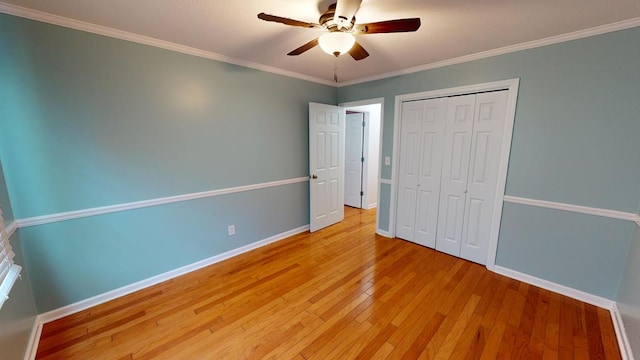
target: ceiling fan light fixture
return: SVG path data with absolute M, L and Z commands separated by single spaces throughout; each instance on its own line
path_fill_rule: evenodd
M 343 32 L 339 31 L 334 31 L 323 34 L 319 37 L 318 41 L 320 46 L 322 50 L 328 54 L 336 56 L 346 53 L 352 48 L 355 43 L 355 37 L 350 33 Z

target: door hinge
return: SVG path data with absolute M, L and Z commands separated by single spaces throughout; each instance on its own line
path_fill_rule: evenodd
M 362 125 L 363 127 L 367 126 L 365 124 L 365 120 L 363 120 Z
M 364 194 L 364 193 L 362 190 L 360 193 L 360 196 L 363 196 Z
M 361 157 L 361 162 L 364 163 L 365 159 L 364 157 Z

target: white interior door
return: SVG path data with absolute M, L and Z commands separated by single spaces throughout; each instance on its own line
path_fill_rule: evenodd
M 349 206 L 361 208 L 363 198 L 361 194 L 362 190 L 363 170 L 363 146 L 364 130 L 363 125 L 364 117 L 363 113 L 346 114 L 345 157 L 345 196 L 344 203 Z
M 436 249 L 455 256 L 460 256 L 460 251 L 462 240 L 464 215 L 467 190 L 467 182 L 475 106 L 476 94 L 448 98 L 448 105 L 445 134 L 439 210 L 436 240 Z
M 506 106 L 508 94 L 506 91 L 477 94 L 476 100 L 468 181 L 467 189 L 462 242 L 460 252 L 460 257 L 482 264 L 486 264 L 494 208 L 500 156 L 506 112 Z
M 309 103 L 309 146 L 310 186 L 310 231 L 312 232 L 344 220 L 344 190 L 345 126 L 345 109 L 341 107 L 315 103 Z

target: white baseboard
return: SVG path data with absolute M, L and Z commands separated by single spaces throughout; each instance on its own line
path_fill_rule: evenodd
M 305 225 L 244 246 L 182 267 L 114 290 L 50 311 L 39 315 L 42 325 L 87 309 L 140 290 L 179 276 L 183 275 L 241 254 L 267 245 L 289 237 L 309 230 L 309 225 Z
M 497 265 L 493 268 L 493 271 L 499 274 L 548 290 L 582 301 L 589 304 L 610 310 L 614 309 L 615 301 L 591 294 L 546 280 L 542 279 Z
M 389 232 L 380 229 L 376 229 L 376 234 L 389 238 L 393 238 Z
M 631 347 L 624 325 L 622 317 L 617 305 L 616 303 L 611 310 L 611 315 L 614 328 L 617 338 L 621 354 L 623 360 L 634 360 L 634 356 Z
M 30 336 L 29 341 L 27 345 L 25 353 L 24 360 L 35 360 L 37 353 L 38 346 L 40 337 L 42 332 L 43 324 L 41 314 L 35 317 L 34 324 Z

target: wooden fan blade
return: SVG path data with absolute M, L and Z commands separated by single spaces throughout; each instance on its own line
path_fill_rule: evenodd
M 305 52 L 318 45 L 318 39 L 316 38 L 292 51 L 287 54 L 287 55 L 292 56 L 296 56 L 301 54 Z
M 360 34 L 390 33 L 403 32 L 412 32 L 418 30 L 421 24 L 420 18 L 408 18 L 404 19 L 399 19 L 379 22 L 363 24 L 357 24 L 355 27 L 355 33 Z
M 369 53 L 357 42 L 355 42 L 353 46 L 349 51 L 349 54 L 356 60 L 361 60 L 369 56 Z
M 305 22 L 287 18 L 261 13 L 256 16 L 260 19 L 265 21 L 281 23 L 286 25 L 302 27 L 307 28 L 320 28 L 322 27 L 318 24 Z

